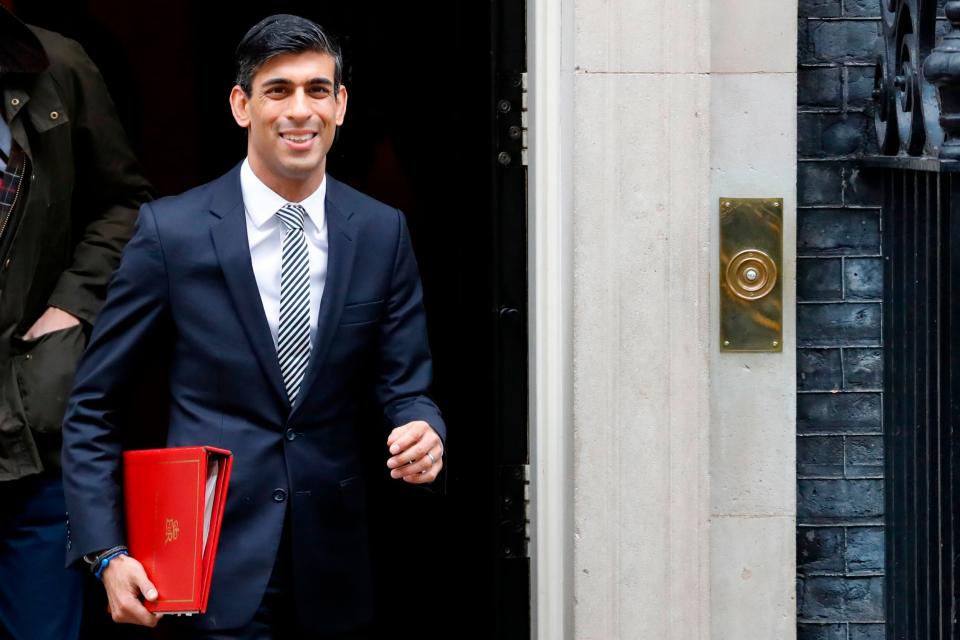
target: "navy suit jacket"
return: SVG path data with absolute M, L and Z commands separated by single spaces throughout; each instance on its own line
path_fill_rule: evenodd
M 168 446 L 212 445 L 233 451 L 235 458 L 207 615 L 192 619 L 203 628 L 230 628 L 245 625 L 256 612 L 273 567 L 287 509 L 291 530 L 297 603 L 320 632 L 335 631 L 367 623 L 371 616 L 371 582 L 364 487 L 360 475 L 356 430 L 382 426 L 356 423 L 362 401 L 374 396 L 391 426 L 424 419 L 445 439 L 445 427 L 437 406 L 426 396 L 432 373 L 420 281 L 403 214 L 327 176 L 326 204 L 329 244 L 328 273 L 319 312 L 317 335 L 302 390 L 292 407 L 286 398 L 275 348 L 262 307 L 250 257 L 238 167 L 221 178 L 179 196 L 161 199 L 141 207 L 137 231 L 126 249 L 78 370 L 64 425 L 63 467 L 72 539 L 67 561 L 124 542 L 120 467 L 123 431 L 137 426 L 118 423 L 117 410 L 138 374 L 152 365 L 144 356 L 159 347 L 171 357 Z

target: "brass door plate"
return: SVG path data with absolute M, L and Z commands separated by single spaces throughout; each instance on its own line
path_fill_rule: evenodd
M 719 204 L 720 212 L 720 349 L 725 352 L 782 352 L 782 256 L 783 198 L 721 198 Z

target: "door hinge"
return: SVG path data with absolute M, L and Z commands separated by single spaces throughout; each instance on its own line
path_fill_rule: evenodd
M 529 492 L 530 472 L 529 464 L 522 465 L 502 465 L 500 469 L 499 540 L 500 545 L 499 554 L 501 558 L 510 559 L 529 558 L 528 548 L 529 538 L 530 508 Z
M 522 139 L 522 147 L 521 151 L 522 165 L 527 167 L 528 163 L 528 73 L 524 71 L 521 75 L 522 91 L 521 129 Z
M 527 125 L 528 109 L 527 72 L 509 72 L 498 74 L 498 82 L 499 96 L 496 104 L 498 139 L 497 162 L 504 168 L 527 166 L 528 132 Z

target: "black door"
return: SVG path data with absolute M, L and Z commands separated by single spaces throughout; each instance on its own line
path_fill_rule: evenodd
M 148 174 L 162 195 L 176 193 L 224 173 L 245 155 L 245 137 L 230 116 L 227 99 L 232 82 L 232 52 L 245 30 L 269 13 L 290 12 L 313 18 L 341 37 L 346 59 L 345 82 L 350 93 L 347 120 L 331 153 L 330 174 L 406 212 L 423 278 L 435 367 L 435 396 L 450 426 L 444 492 L 433 493 L 391 483 L 383 470 L 385 433 L 371 416 L 369 473 L 378 586 L 379 637 L 529 638 L 529 564 L 526 551 L 523 486 L 527 460 L 526 171 L 523 160 L 522 90 L 525 65 L 525 2 L 288 2 L 260 3 L 258 8 L 183 0 L 132 1 L 19 1 L 17 11 L 24 20 L 79 39 L 101 69 Z M 96 603 L 87 608 L 102 620 L 102 606 Z

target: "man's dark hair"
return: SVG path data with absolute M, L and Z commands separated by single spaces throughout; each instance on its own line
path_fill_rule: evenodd
M 236 82 L 249 97 L 252 90 L 252 79 L 258 69 L 270 59 L 280 54 L 313 51 L 330 55 L 335 61 L 334 92 L 336 96 L 342 81 L 342 71 L 343 63 L 341 49 L 335 38 L 315 22 L 301 17 L 287 14 L 277 14 L 265 18 L 250 29 L 245 35 L 236 49 Z

